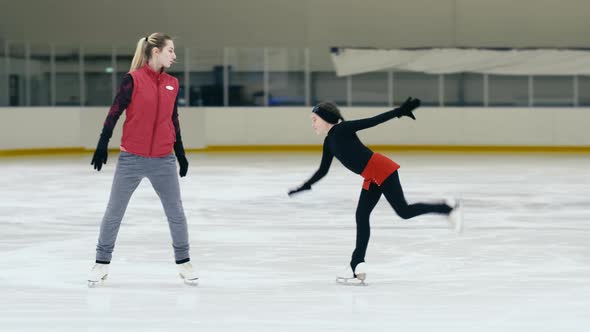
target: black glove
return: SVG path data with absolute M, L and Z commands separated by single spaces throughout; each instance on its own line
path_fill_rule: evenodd
M 297 193 L 308 190 L 311 190 L 311 185 L 307 184 L 303 184 L 301 187 L 291 190 L 288 193 L 289 196 L 291 196 Z
M 180 167 L 179 173 L 180 177 L 182 177 L 186 176 L 188 169 L 188 161 L 185 155 L 178 155 L 176 156 Z
M 180 133 L 176 133 L 176 140 L 174 145 L 174 149 L 176 157 L 178 161 L 180 170 L 179 171 L 180 178 L 186 176 L 188 170 L 188 166 L 189 164 L 187 159 L 185 155 L 185 151 L 183 145 Z
M 420 106 L 421 102 L 420 100 L 416 98 L 408 97 L 408 99 L 397 108 L 393 110 L 396 112 L 396 117 L 400 118 L 403 116 L 407 116 L 413 119 L 413 120 L 417 120 L 413 114 L 413 110 L 414 110 Z
M 107 163 L 108 155 L 108 144 L 112 134 L 112 130 L 110 130 L 105 127 L 104 126 L 101 134 L 95 151 L 90 165 L 93 165 L 95 170 L 100 171 L 102 167 L 102 165 Z

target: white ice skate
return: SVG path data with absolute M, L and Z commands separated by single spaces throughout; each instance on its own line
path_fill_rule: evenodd
M 447 199 L 445 203 L 454 209 L 451 212 L 448 216 L 448 221 L 451 228 L 453 230 L 457 233 L 462 233 L 463 229 L 463 205 L 461 200 L 455 199 Z
M 349 266 L 337 276 L 336 281 L 340 284 L 354 286 L 367 286 L 367 283 L 365 283 L 366 277 L 366 264 L 363 262 L 357 265 L 355 268 L 354 274 L 351 267 Z
M 177 264 L 177 266 L 179 273 L 180 278 L 183 279 L 184 283 L 191 286 L 197 286 L 199 278 L 197 273 L 193 268 L 191 262 L 187 262 L 182 264 Z
M 88 278 L 88 287 L 94 287 L 101 283 L 102 282 L 107 279 L 108 276 L 109 264 L 104 264 L 96 263 L 90 272 Z

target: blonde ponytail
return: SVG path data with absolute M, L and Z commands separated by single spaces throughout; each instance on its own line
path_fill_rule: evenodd
M 131 64 L 130 71 L 136 70 L 142 67 L 146 63 L 148 62 L 153 48 L 163 49 L 166 44 L 166 40 L 173 40 L 169 35 L 157 32 L 152 34 L 148 37 L 143 37 L 138 41 L 135 53 Z
M 131 64 L 130 71 L 136 70 L 140 68 L 144 65 L 146 61 L 145 56 L 145 51 L 148 43 L 146 37 L 144 37 L 139 40 L 137 44 L 136 50 Z

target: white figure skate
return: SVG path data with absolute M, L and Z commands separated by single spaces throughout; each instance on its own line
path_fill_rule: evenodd
M 182 264 L 177 264 L 177 266 L 179 273 L 180 278 L 183 279 L 184 283 L 191 286 L 197 286 L 199 278 L 197 273 L 193 268 L 191 262 L 187 262 Z
M 354 286 L 366 286 L 369 284 L 365 283 L 366 277 L 366 263 L 363 262 L 358 264 L 355 268 L 354 273 L 351 267 L 349 266 L 337 276 L 336 281 L 340 284 Z
M 109 264 L 104 264 L 96 263 L 90 272 L 88 278 L 88 287 L 94 287 L 106 280 L 108 276 Z

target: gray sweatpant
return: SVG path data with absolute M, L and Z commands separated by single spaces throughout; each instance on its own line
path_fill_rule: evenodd
M 167 156 L 159 158 L 147 158 L 121 151 L 117 164 L 108 205 L 101 224 L 97 248 L 96 260 L 110 262 L 115 243 L 120 226 L 131 196 L 143 178 L 147 177 L 161 200 L 169 225 L 176 262 L 189 259 L 189 245 L 187 224 L 180 195 L 180 190 L 177 172 L 175 155 L 171 153 Z

